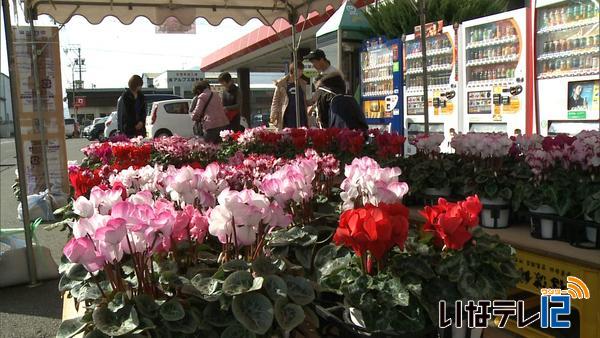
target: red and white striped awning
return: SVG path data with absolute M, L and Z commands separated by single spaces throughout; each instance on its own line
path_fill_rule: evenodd
M 26 8 L 33 16 L 45 14 L 50 16 L 59 23 L 64 23 L 68 21 L 75 15 L 84 16 L 91 24 L 99 24 L 105 17 L 113 16 L 125 24 L 130 24 L 138 17 L 144 17 L 156 25 L 161 25 L 168 17 L 176 17 L 183 25 L 190 25 L 198 18 L 203 18 L 213 25 L 219 25 L 224 19 L 229 18 L 242 25 L 254 18 L 258 19 L 268 26 L 280 19 L 288 19 L 290 11 L 300 16 L 313 12 L 324 13 L 329 5 L 335 10 L 344 2 L 340 0 L 25 0 Z

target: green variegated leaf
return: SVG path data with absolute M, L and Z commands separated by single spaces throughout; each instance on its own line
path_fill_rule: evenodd
M 232 310 L 235 317 L 244 327 L 250 331 L 260 335 L 265 334 L 271 327 L 274 319 L 273 306 L 267 297 L 259 293 L 253 292 L 238 295 L 234 297 L 232 304 Z
M 86 322 L 82 320 L 82 316 L 74 319 L 63 320 L 57 332 L 56 337 L 59 338 L 68 338 L 72 337 L 80 332 L 84 329 L 87 324 Z
M 289 303 L 282 299 L 281 299 L 276 302 L 275 307 L 275 317 L 279 325 L 284 331 L 288 332 L 295 328 L 303 322 L 305 318 L 305 314 L 303 308 L 297 304 Z
M 236 271 L 230 275 L 226 278 L 223 284 L 223 292 L 228 295 L 232 296 L 241 294 L 247 292 L 253 285 L 254 279 L 249 271 Z
M 228 327 L 222 332 L 220 337 L 223 338 L 255 338 L 256 336 L 254 333 L 248 330 L 242 326 L 240 325 L 234 325 L 229 327 Z
M 288 297 L 298 305 L 306 305 L 312 302 L 315 298 L 315 293 L 312 285 L 308 279 L 301 277 L 289 276 L 285 276 L 284 279 L 286 283 L 288 291 Z
M 127 316 L 120 316 L 112 312 L 105 306 L 97 306 L 94 310 L 92 315 L 95 327 L 99 329 L 103 333 L 110 336 L 117 336 L 124 335 L 131 332 L 136 329 L 139 324 L 138 314 L 134 308 L 129 309 Z
M 177 321 L 183 319 L 185 315 L 185 311 L 183 307 L 180 302 L 175 299 L 171 299 L 161 305 L 159 310 L 161 318 L 167 321 Z
M 225 272 L 230 272 L 246 270 L 250 267 L 250 264 L 242 260 L 236 259 L 238 260 L 231 260 L 227 262 L 222 265 L 224 273 Z
M 264 288 L 268 296 L 274 301 L 280 298 L 287 298 L 287 286 L 284 280 L 280 277 L 276 275 L 270 275 L 265 277 L 263 284 L 263 288 Z

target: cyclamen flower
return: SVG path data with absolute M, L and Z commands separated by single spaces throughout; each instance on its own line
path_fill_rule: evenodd
M 431 133 L 433 134 L 421 134 L 417 135 L 410 140 L 410 143 L 416 147 L 419 152 L 426 154 L 437 154 L 441 152 L 440 146 L 444 140 L 444 134 Z
M 86 237 L 80 238 L 72 238 L 67 243 L 63 249 L 63 252 L 69 261 L 73 263 L 81 263 L 86 269 L 86 270 L 93 273 L 101 269 L 104 265 L 105 261 L 101 254 L 96 251 L 93 241 Z
M 79 216 L 84 218 L 91 217 L 95 213 L 95 209 L 94 204 L 90 201 L 84 196 L 79 196 L 73 203 L 73 212 Z
M 122 200 L 122 193 L 120 189 L 104 190 L 97 186 L 92 189 L 90 195 L 90 201 L 98 212 L 103 215 L 108 215 L 113 205 Z
M 424 231 L 433 233 L 436 245 L 449 249 L 460 250 L 472 237 L 470 230 L 479 224 L 479 216 L 482 206 L 477 195 L 468 197 L 465 201 L 461 201 L 457 203 L 451 203 L 440 197 L 437 205 L 431 206 L 426 206 L 424 210 L 419 213 L 426 218 L 426 223 L 424 226 Z
M 218 237 L 221 243 L 227 243 L 232 242 L 239 246 L 246 246 L 254 243 L 261 223 L 265 225 L 267 231 L 276 226 L 284 226 L 290 224 L 273 224 L 268 222 L 274 217 L 277 217 L 280 212 L 277 205 L 271 204 L 266 196 L 257 193 L 251 190 L 243 190 L 239 192 L 226 189 L 218 197 L 218 205 L 211 210 L 209 218 L 209 233 L 214 236 Z
M 507 156 L 513 146 L 513 142 L 505 133 L 469 133 L 467 134 L 459 134 L 454 136 L 451 142 L 451 146 L 455 149 L 456 154 L 479 157 L 483 159 L 488 158 L 497 158 Z
M 339 194 L 343 201 L 343 210 L 353 209 L 356 204 L 361 205 L 371 204 L 377 206 L 380 202 L 389 203 L 396 203 L 402 200 L 403 196 L 408 192 L 408 184 L 398 181 L 398 177 L 401 173 L 400 168 L 381 168 L 376 161 L 368 157 L 354 159 L 350 165 L 346 165 L 345 170 L 346 179 L 342 183 L 340 187 L 343 191 Z
M 402 251 L 405 242 L 408 236 L 408 209 L 401 204 L 389 204 L 381 203 L 378 207 L 368 204 L 361 208 L 345 210 L 340 217 L 339 225 L 334 235 L 333 240 L 337 245 L 344 245 L 352 248 L 358 256 L 363 256 L 369 251 L 377 260 L 381 260 L 386 253 L 394 246 L 398 246 Z
M 259 185 L 260 189 L 266 196 L 274 198 L 281 205 L 286 205 L 291 201 L 299 203 L 303 201 L 308 201 L 313 196 L 312 187 L 312 182 L 316 176 L 315 172 L 317 168 L 317 164 L 312 160 L 304 159 L 293 164 L 287 165 L 272 174 L 266 176 Z

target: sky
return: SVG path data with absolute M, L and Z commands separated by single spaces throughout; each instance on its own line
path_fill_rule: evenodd
M 130 25 L 123 25 L 115 17 L 108 17 L 98 25 L 91 25 L 84 17 L 76 16 L 67 23 L 60 31 L 61 50 L 70 47 L 80 47 L 87 69 L 82 78 L 87 89 L 93 84 L 98 88 L 126 87 L 128 78 L 133 74 L 140 74 L 145 72 L 156 73 L 174 69 L 188 69 L 200 66 L 202 57 L 220 48 L 262 25 L 259 20 L 253 20 L 242 26 L 229 19 L 224 20 L 219 26 L 212 26 L 202 19 L 196 20 L 196 34 L 156 34 L 154 25 L 144 18 L 139 18 Z M 71 84 L 72 72 L 69 66 L 77 55 L 73 52 L 66 53 L 62 51 L 61 58 L 63 89 Z M 0 65 L 2 73 L 8 74 L 6 55 L 4 26 L 2 22 Z M 47 16 L 41 16 L 35 25 L 41 26 L 52 24 L 52 20 Z M 26 25 L 21 14 L 19 20 L 20 24 Z M 16 21 L 12 16 L 13 26 Z

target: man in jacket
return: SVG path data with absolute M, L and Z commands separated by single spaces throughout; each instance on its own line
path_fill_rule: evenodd
M 122 133 L 131 138 L 139 136 L 146 136 L 145 124 L 146 114 L 146 105 L 145 98 L 141 90 L 143 83 L 142 78 L 137 75 L 133 75 L 128 82 L 128 86 L 119 98 L 117 104 L 118 130 Z
M 295 98 L 296 90 L 294 80 L 294 68 L 292 63 L 289 68 L 289 74 L 275 82 L 276 88 L 273 97 L 271 109 L 270 122 L 271 126 L 275 126 L 280 130 L 286 128 L 297 128 L 296 114 L 297 110 Z M 307 84 L 302 78 L 304 66 L 300 61 L 297 66 L 298 70 L 298 81 L 300 93 L 300 106 L 298 110 L 300 114 L 300 127 L 307 127 L 306 102 L 306 90 Z
M 310 61 L 319 73 L 316 83 L 316 91 L 314 97 L 315 107 L 322 126 L 328 128 L 330 123 L 329 118 L 330 105 L 333 98 L 337 95 L 341 95 L 346 94 L 346 83 L 342 73 L 334 67 L 333 67 L 323 51 L 319 49 L 316 49 L 308 54 L 305 59 Z

